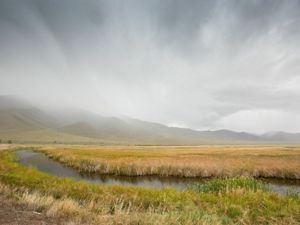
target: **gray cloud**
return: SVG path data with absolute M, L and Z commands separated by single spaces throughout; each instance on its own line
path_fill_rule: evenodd
M 109 115 L 123 114 L 138 118 L 172 125 L 192 127 L 198 129 L 215 129 L 224 128 L 257 132 L 272 130 L 300 131 L 300 90 L 300 0 L 242 1 L 233 0 L 197 1 L 143 1 L 67 0 L 63 1 L 55 0 L 42 1 L 36 0 L 1 0 L 0 8 L 0 94 L 12 94 L 22 96 L 50 107 L 74 106 Z

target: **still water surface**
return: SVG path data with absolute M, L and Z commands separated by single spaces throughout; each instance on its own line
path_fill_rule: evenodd
M 21 164 L 27 166 L 34 167 L 43 172 L 60 177 L 71 178 L 77 181 L 84 181 L 95 184 L 115 185 L 138 186 L 142 187 L 163 188 L 169 187 L 174 188 L 178 190 L 183 190 L 189 185 L 195 182 L 204 182 L 209 179 L 197 178 L 167 177 L 155 176 L 127 176 L 105 175 L 93 175 L 83 174 L 72 168 L 65 166 L 62 164 L 49 158 L 44 154 L 40 152 L 36 152 L 29 150 L 18 150 L 16 154 Z M 300 180 L 270 179 L 260 179 L 264 182 L 269 186 L 272 190 L 281 194 L 285 194 L 288 190 L 292 190 L 296 192 L 300 193 Z

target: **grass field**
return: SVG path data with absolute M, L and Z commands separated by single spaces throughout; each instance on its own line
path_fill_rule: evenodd
M 75 168 L 80 171 L 91 173 L 126 175 L 132 176 L 143 175 L 177 176 L 186 177 L 226 177 L 241 176 L 268 177 L 300 179 L 300 146 L 256 146 L 252 145 L 248 146 L 195 146 L 191 147 L 177 146 L 175 147 L 167 146 L 69 146 L 44 146 L 40 148 L 48 155 L 56 160 Z
M 202 185 L 196 184 L 189 189 L 181 192 L 171 189 L 156 189 L 132 187 L 94 185 L 56 177 L 44 173 L 32 168 L 21 166 L 16 160 L 14 149 L 27 147 L 25 146 L 1 146 L 0 157 L 0 196 L 21 203 L 44 215 L 62 219 L 72 224 L 156 224 L 168 225 L 173 224 L 294 224 L 300 224 L 300 197 L 294 194 L 282 196 L 267 190 L 262 183 L 249 177 L 219 178 Z M 219 158 L 218 165 L 230 165 L 224 162 L 226 157 L 235 162 L 241 159 L 254 163 L 260 158 L 267 160 L 284 160 L 289 169 L 296 169 L 298 165 L 291 167 L 290 162 L 299 159 L 299 147 L 288 148 L 281 146 L 274 147 L 264 146 L 247 146 L 247 153 L 242 151 L 242 146 L 229 147 L 221 146 L 192 148 L 188 147 L 141 147 L 117 146 L 113 147 L 79 146 L 37 146 L 33 148 L 41 149 L 67 163 L 80 160 L 97 162 L 116 163 L 111 165 L 123 165 L 125 169 L 126 162 L 131 163 L 137 162 L 139 166 L 159 166 L 166 162 L 175 167 L 174 171 L 179 171 L 176 165 L 183 166 L 183 162 L 193 162 L 192 167 L 202 160 L 206 162 Z M 160 159 L 159 164 L 150 165 Z

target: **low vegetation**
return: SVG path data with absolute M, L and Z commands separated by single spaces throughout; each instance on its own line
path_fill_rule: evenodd
M 49 156 L 57 160 L 82 172 L 90 173 L 109 174 L 132 176 L 149 175 L 192 177 L 232 177 L 239 176 L 289 178 L 290 179 L 300 179 L 300 146 L 253 146 L 204 146 L 192 147 L 148 146 L 104 146 L 100 147 L 90 146 L 51 146 L 39 148 Z
M 219 179 L 215 178 L 203 184 L 204 183 L 196 183 L 191 185 L 190 189 L 198 192 L 211 193 L 228 193 L 232 191 L 240 189 L 240 190 L 253 191 L 263 190 L 267 191 L 268 189 L 267 187 L 262 181 L 247 177 L 235 177 L 233 178 L 226 178 L 222 179 L 218 178 Z
M 261 183 L 251 178 L 243 177 L 236 178 L 216 179 L 202 185 L 194 185 L 188 190 L 180 192 L 172 189 L 163 189 L 163 190 L 132 187 L 110 186 L 94 185 L 51 176 L 32 168 L 22 166 L 17 163 L 15 154 L 13 150 L 2 150 L 0 154 L 0 194 L 7 198 L 22 202 L 33 208 L 35 211 L 62 218 L 78 223 L 99 224 L 204 224 L 300 224 L 300 198 L 296 195 L 281 196 L 265 189 Z M 84 155 L 86 150 L 79 151 Z

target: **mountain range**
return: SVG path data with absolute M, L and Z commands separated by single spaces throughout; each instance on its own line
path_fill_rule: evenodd
M 201 131 L 185 128 L 169 127 L 163 124 L 148 122 L 127 117 L 106 117 L 96 114 L 79 110 L 59 111 L 54 113 L 45 111 L 34 105 L 19 98 L 11 96 L 0 96 L 0 138 L 1 142 L 5 142 L 9 141 L 21 143 L 80 143 L 115 144 L 167 145 L 189 145 L 212 144 L 245 144 L 274 143 L 300 143 L 300 133 L 289 133 L 280 131 L 276 132 L 271 132 L 260 135 L 253 134 L 245 132 L 237 132 L 229 130 Z

